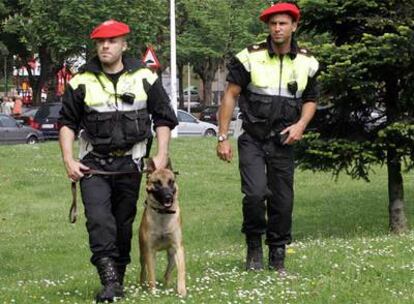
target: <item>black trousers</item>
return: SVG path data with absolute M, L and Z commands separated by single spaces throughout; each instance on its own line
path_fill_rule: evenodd
M 137 165 L 130 156 L 115 158 L 98 158 L 89 154 L 81 161 L 90 168 L 108 171 L 137 171 L 139 174 L 133 174 L 114 176 L 95 175 L 82 178 L 80 182 L 82 198 L 85 210 L 86 221 L 86 225 L 89 236 L 89 243 L 92 254 L 91 261 L 95 266 L 97 260 L 103 257 L 112 257 L 116 263 L 123 265 L 129 264 L 131 260 L 130 256 L 132 232 L 132 227 L 137 211 L 137 203 L 141 179 L 142 176 Z
M 261 235 L 266 233 L 266 244 L 270 246 L 279 246 L 289 244 L 292 239 L 291 233 L 293 204 L 294 163 L 293 150 L 293 146 L 281 145 L 271 140 L 263 142 L 255 139 L 247 133 L 243 133 L 238 140 L 239 162 L 239 166 L 241 177 L 241 188 L 244 195 L 243 202 L 243 218 L 242 231 L 247 237 Z

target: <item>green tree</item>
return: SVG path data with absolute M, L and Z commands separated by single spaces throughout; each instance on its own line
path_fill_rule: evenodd
M 216 72 L 220 64 L 223 64 L 229 55 L 239 51 L 247 45 L 253 43 L 258 32 L 262 30 L 257 19 L 260 11 L 267 4 L 261 0 L 248 1 L 244 0 L 237 1 L 233 0 L 207 0 L 203 1 L 189 0 L 180 1 L 185 14 L 181 15 L 185 17 L 185 22 L 181 23 L 183 26 L 177 39 L 178 62 L 182 64 L 191 63 L 195 72 L 199 75 L 203 82 L 203 95 L 205 98 L 204 103 L 207 105 L 211 104 L 212 88 L 212 84 Z
M 25 66 L 27 68 L 30 84 L 33 90 L 33 104 L 39 104 L 41 91 L 48 81 L 53 79 L 57 71 L 61 68 L 66 57 L 79 52 L 83 44 L 76 44 L 76 53 L 72 49 L 71 40 L 68 38 L 69 44 L 65 40 L 68 36 L 66 33 L 71 31 L 73 27 L 68 16 L 61 16 L 61 11 L 63 7 L 63 1 L 8 1 L 9 14 L 4 21 L 5 27 L 5 32 L 12 36 L 18 44 L 14 51 L 18 56 L 17 64 Z M 32 73 L 29 63 L 36 55 L 41 65 L 40 77 L 35 77 Z M 54 87 L 52 82 L 49 87 Z M 77 31 L 78 35 L 83 31 Z M 12 39 L 7 41 L 11 43 Z
M 332 170 L 336 175 L 343 171 L 355 178 L 368 179 L 374 165 L 386 164 L 388 171 L 389 215 L 389 227 L 392 232 L 399 233 L 407 230 L 407 222 L 404 210 L 404 195 L 402 169 L 404 163 L 406 171 L 412 169 L 414 164 L 414 127 L 413 123 L 414 61 L 414 3 L 408 0 L 402 1 L 342 0 L 338 1 L 322 0 L 303 0 L 303 28 L 314 34 L 320 42 L 322 37 L 331 39 L 335 43 L 323 43 L 312 47 L 323 67 L 320 79 L 323 93 L 322 101 L 333 105 L 330 118 L 320 129 L 320 133 L 308 135 L 299 147 L 298 155 L 301 167 L 316 170 Z
M 93 43 L 89 38 L 89 34 L 92 28 L 105 20 L 112 19 L 122 20 L 130 25 L 133 33 L 129 38 L 131 54 L 137 57 L 148 42 L 156 41 L 160 29 L 158 25 L 162 19 L 162 0 L 132 0 L 128 1 L 114 0 L 87 0 L 83 1 L 69 0 L 39 0 L 35 1 L 27 0 L 11 1 L 6 2 L 7 15 L 4 19 L 4 31 L 13 35 L 19 43 L 19 47 L 16 53 L 20 55 L 23 65 L 27 66 L 30 60 L 37 55 L 41 65 L 41 73 L 39 77 L 35 77 L 29 73 L 29 78 L 33 93 L 34 104 L 40 103 L 40 93 L 42 88 L 47 82 L 52 90 L 49 95 L 53 98 L 53 81 L 57 72 L 68 58 L 75 56 L 83 56 L 90 57 L 93 53 Z M 11 43 L 12 39 L 6 40 Z

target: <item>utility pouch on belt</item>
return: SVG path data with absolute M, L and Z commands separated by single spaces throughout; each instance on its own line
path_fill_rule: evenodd
M 296 93 L 298 89 L 298 83 L 296 81 L 292 81 L 287 84 L 288 88 L 288 90 L 291 94 L 295 96 L 296 99 Z

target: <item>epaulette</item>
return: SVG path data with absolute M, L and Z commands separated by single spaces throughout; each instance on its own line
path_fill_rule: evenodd
M 261 43 L 251 45 L 247 48 L 249 53 L 263 50 L 265 50 L 267 49 L 267 43 L 266 41 Z
M 301 54 L 309 57 L 313 56 L 310 50 L 309 50 L 305 48 L 298 48 L 298 54 Z

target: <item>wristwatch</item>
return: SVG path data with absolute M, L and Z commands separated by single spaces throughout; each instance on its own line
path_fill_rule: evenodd
M 219 143 L 224 141 L 228 139 L 227 136 L 227 135 L 222 134 L 218 136 L 218 141 Z

